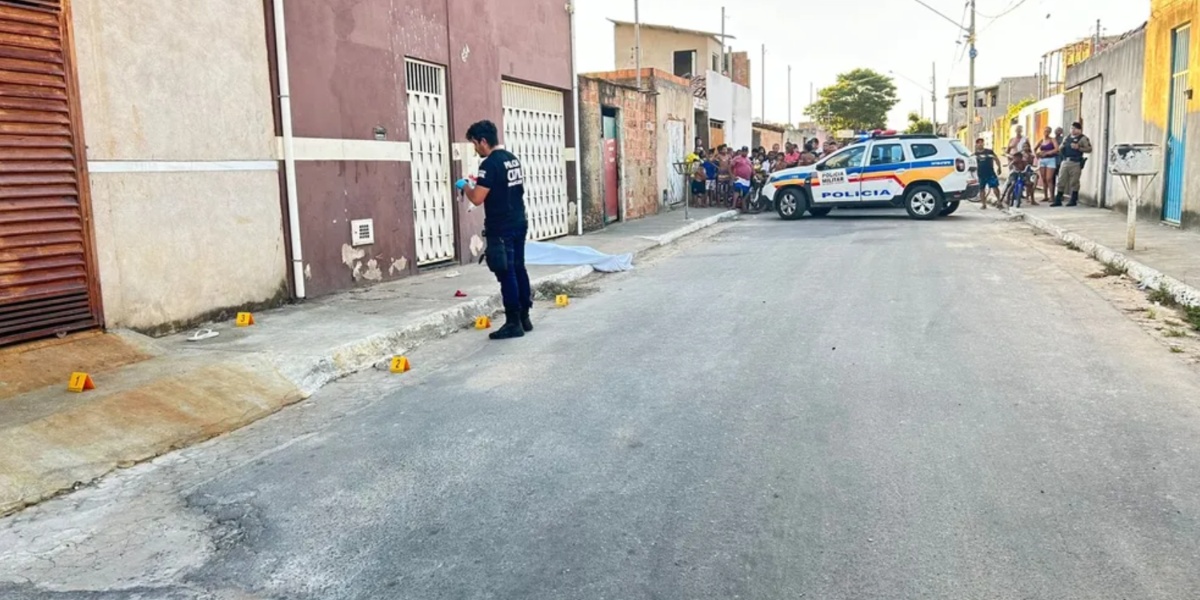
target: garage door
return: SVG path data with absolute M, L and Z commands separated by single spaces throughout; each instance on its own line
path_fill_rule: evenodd
M 568 202 L 565 158 L 564 100 L 562 92 L 508 82 L 504 82 L 502 92 L 504 116 L 504 146 L 521 160 L 525 182 L 525 199 L 529 229 L 529 239 L 538 240 L 562 236 L 568 233 Z
M 60 0 L 0 0 L 0 344 L 94 327 L 99 323 L 100 309 L 96 289 L 84 189 L 80 184 L 82 150 L 77 135 L 77 115 L 73 113 L 74 82 L 70 76 L 65 21 Z

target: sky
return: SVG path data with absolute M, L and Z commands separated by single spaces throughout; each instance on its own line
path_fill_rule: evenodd
M 889 115 L 889 127 L 904 128 L 908 112 L 931 114 L 929 95 L 931 72 L 936 62 L 939 119 L 945 120 L 945 94 L 949 85 L 967 85 L 969 61 L 963 46 L 957 43 L 964 35 L 955 25 L 912 0 L 639 0 L 641 22 L 719 32 L 722 6 L 726 6 L 726 33 L 737 38 L 728 42 L 735 50 L 751 52 L 754 117 L 761 117 L 762 71 L 761 48 L 766 45 L 766 120 L 785 123 L 788 119 L 787 66 L 792 65 L 792 122 L 806 120 L 802 110 L 808 105 L 810 84 L 816 89 L 835 83 L 837 73 L 863 67 L 894 75 L 900 101 Z M 979 86 L 997 82 L 1003 76 L 1036 75 L 1041 55 L 1094 33 L 1099 18 L 1103 35 L 1117 35 L 1141 25 L 1149 16 L 1149 0 L 977 0 L 978 58 L 976 64 L 976 81 Z M 577 42 L 580 73 L 614 69 L 613 26 L 606 19 L 634 20 L 634 0 L 577 0 Z M 966 24 L 966 0 L 923 0 L 955 21 Z

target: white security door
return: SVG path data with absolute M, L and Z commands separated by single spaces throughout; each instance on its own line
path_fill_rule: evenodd
M 502 82 L 504 146 L 522 162 L 525 185 L 525 203 L 529 226 L 528 239 L 539 240 L 562 236 L 568 234 L 568 204 L 566 170 L 564 156 L 565 142 L 563 93 L 551 90 L 507 82 Z
M 448 120 L 445 93 L 445 72 L 443 67 L 408 59 L 406 63 L 406 77 L 411 164 L 417 262 L 419 266 L 451 260 L 455 257 L 454 238 L 453 194 L 450 179 L 450 158 L 448 134 Z
M 685 122 L 678 120 L 667 120 L 667 131 L 669 144 L 668 149 L 668 164 L 659 166 L 667 169 L 669 203 L 674 204 L 682 203 L 685 199 L 685 176 L 676 173 L 673 166 L 686 160 L 686 145 Z

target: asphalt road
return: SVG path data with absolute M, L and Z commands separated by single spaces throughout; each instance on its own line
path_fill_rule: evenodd
M 596 294 L 538 315 L 536 332 L 518 341 L 489 344 L 478 331 L 460 333 L 417 354 L 411 378 L 369 373 L 329 387 L 311 401 L 235 434 L 116 475 L 99 486 L 25 512 L 0 528 L 2 598 L 439 599 L 1179 599 L 1200 597 L 1200 374 L 1077 280 L 1020 242 L 1019 227 L 982 218 L 971 212 L 935 222 L 912 222 L 898 213 L 849 212 L 791 223 L 767 217 L 743 221 L 632 273 L 603 279 Z

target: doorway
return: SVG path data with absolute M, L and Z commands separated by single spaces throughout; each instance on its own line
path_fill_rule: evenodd
M 1181 224 L 1184 197 L 1184 181 L 1188 83 L 1190 31 L 1190 26 L 1186 25 L 1175 30 L 1172 35 L 1172 73 L 1167 133 L 1166 156 L 1166 165 L 1164 181 L 1163 220 L 1171 224 Z
M 604 225 L 620 220 L 620 142 L 618 136 L 618 109 L 610 107 L 602 107 L 602 157 L 604 169 L 603 191 L 604 203 Z
M 1099 206 L 1103 208 L 1109 207 L 1112 200 L 1113 177 L 1109 172 L 1109 156 L 1108 149 L 1112 147 L 1114 127 L 1116 116 L 1116 90 L 1108 92 L 1105 96 L 1105 116 L 1103 134 L 1103 144 L 1100 149 L 1103 157 L 1103 163 L 1101 172 L 1102 182 L 1101 180 Z

